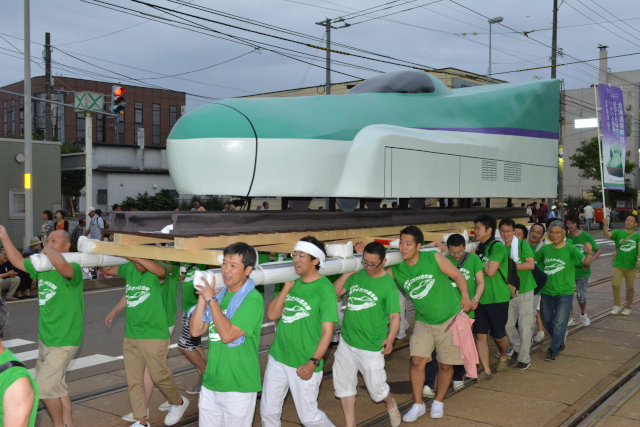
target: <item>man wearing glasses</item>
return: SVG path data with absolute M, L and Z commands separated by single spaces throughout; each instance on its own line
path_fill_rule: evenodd
M 307 426 L 330 427 L 334 426 L 325 413 L 318 408 L 317 399 L 323 372 L 323 357 L 329 346 L 333 333 L 334 323 L 338 321 L 335 291 L 330 281 L 317 271 L 324 265 L 326 254 L 323 243 L 310 235 L 301 239 L 296 245 L 292 254 L 295 272 L 301 277 L 295 281 L 285 282 L 284 287 L 267 306 L 267 317 L 273 321 L 280 319 L 265 371 L 260 407 L 262 423 L 264 427 L 279 427 L 281 423 L 282 406 L 287 393 L 290 389 L 301 424 Z
M 345 273 L 332 284 L 339 297 L 348 291 L 348 300 L 341 332 L 341 337 L 336 353 L 333 367 L 335 394 L 340 400 L 345 418 L 345 427 L 356 427 L 355 404 L 358 382 L 358 370 L 362 374 L 371 398 L 375 402 L 384 401 L 393 427 L 400 426 L 401 418 L 395 399 L 391 396 L 389 387 L 386 381 L 385 363 L 384 356 L 391 353 L 400 322 L 399 292 L 392 277 L 384 269 L 386 258 L 386 251 L 383 245 L 377 242 L 370 242 L 364 249 L 362 261 L 364 269 L 357 273 Z

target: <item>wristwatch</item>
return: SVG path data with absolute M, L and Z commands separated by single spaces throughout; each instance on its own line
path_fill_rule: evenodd
M 207 301 L 207 304 L 209 304 L 214 301 L 218 301 L 217 300 L 215 297 L 215 296 L 210 297 Z
M 320 362 L 320 360 L 315 358 L 310 358 L 310 360 L 315 366 L 319 366 Z

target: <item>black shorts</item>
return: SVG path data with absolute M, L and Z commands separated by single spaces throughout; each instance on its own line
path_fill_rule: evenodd
M 508 318 L 509 302 L 502 303 L 484 304 L 479 304 L 475 312 L 475 321 L 473 325 L 473 333 L 478 334 L 491 334 L 492 337 L 496 339 L 500 339 L 506 336 L 505 326 Z

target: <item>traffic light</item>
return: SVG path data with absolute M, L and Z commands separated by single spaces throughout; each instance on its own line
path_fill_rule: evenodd
M 125 100 L 123 96 L 126 91 L 124 87 L 117 85 L 112 85 L 112 100 L 111 111 L 116 114 L 124 115 L 124 109 L 126 104 Z

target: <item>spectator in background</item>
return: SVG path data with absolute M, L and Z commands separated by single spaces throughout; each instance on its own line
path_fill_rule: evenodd
M 105 227 L 104 220 L 100 216 L 97 211 L 95 207 L 91 206 L 89 210 L 90 221 L 89 226 L 85 233 L 90 239 L 99 240 L 101 241 L 104 240 Z
M 56 229 L 53 220 L 53 213 L 49 210 L 45 210 L 42 214 L 43 223 L 42 223 L 40 232 L 38 236 L 42 242 L 46 242 L 47 237 L 50 233 Z
M 590 231 L 593 223 L 594 217 L 594 210 L 592 206 L 590 205 L 586 205 L 583 210 L 584 212 L 584 216 L 587 230 Z
M 6 294 L 4 298 L 8 301 L 16 300 L 15 294 L 20 284 L 20 279 L 17 272 L 8 260 L 4 251 L 0 251 L 0 293 L 6 290 Z
M 79 237 L 83 235 L 85 230 L 86 222 L 84 218 L 83 218 L 79 220 L 79 224 L 74 227 L 71 234 L 71 242 L 73 247 L 77 249 L 77 245 Z
M 200 206 L 200 203 L 198 201 L 194 201 L 192 206 L 191 211 L 197 211 Z
M 57 210 L 55 214 L 56 220 L 55 225 L 55 229 L 58 230 L 63 230 L 68 232 L 69 230 L 69 222 L 63 218 L 65 218 L 65 212 L 61 210 Z
M 24 249 L 22 253 L 23 257 L 28 257 L 35 254 L 40 253 L 42 250 L 42 243 L 40 239 L 36 236 L 34 236 L 30 241 L 30 246 Z
M 114 212 L 118 212 L 122 211 L 122 207 L 118 204 L 117 203 L 112 205 L 112 211 L 109 215 L 108 220 L 109 224 L 113 224 L 114 214 Z

